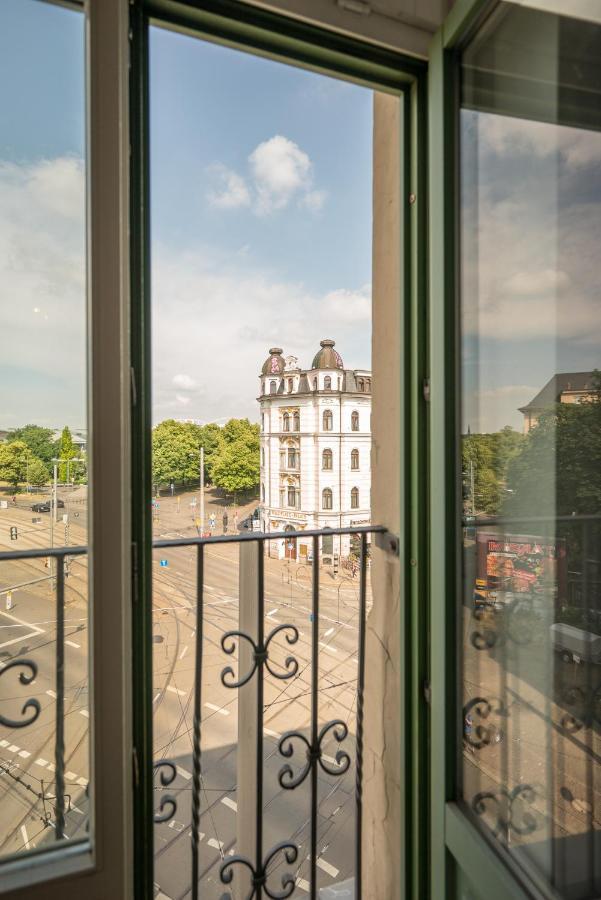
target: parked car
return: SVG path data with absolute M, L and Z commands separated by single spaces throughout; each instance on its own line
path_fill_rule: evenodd
M 46 500 L 33 504 L 30 509 L 34 512 L 50 512 L 51 508 L 51 500 Z M 56 508 L 64 508 L 65 505 L 63 500 L 57 498 L 56 503 Z
M 560 654 L 562 659 L 566 662 L 573 662 L 577 663 L 588 662 L 601 664 L 601 636 L 568 624 L 556 623 L 550 626 L 551 638 L 553 649 Z

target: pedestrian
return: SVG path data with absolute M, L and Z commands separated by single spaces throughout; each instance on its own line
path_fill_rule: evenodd
M 226 534 L 228 529 L 228 517 L 227 510 L 224 510 L 223 517 L 222 516 L 223 529 L 223 533 Z

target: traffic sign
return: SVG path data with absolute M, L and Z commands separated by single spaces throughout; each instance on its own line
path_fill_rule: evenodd
M 161 559 L 160 562 L 160 566 L 163 567 L 167 567 L 168 565 L 168 560 L 166 559 Z

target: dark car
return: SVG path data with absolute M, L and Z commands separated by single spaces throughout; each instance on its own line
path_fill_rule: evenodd
M 51 508 L 51 500 L 47 500 L 32 505 L 31 510 L 35 512 L 50 512 Z M 56 508 L 64 508 L 65 505 L 63 500 L 57 498 L 56 503 Z

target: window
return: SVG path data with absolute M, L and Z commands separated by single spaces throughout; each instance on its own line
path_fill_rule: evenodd
M 298 465 L 298 455 L 296 449 L 292 448 L 288 448 L 288 468 L 296 469 Z
M 358 378 L 357 382 L 358 388 L 359 391 L 363 392 L 365 389 L 365 383 L 363 378 Z
M 265 502 L 265 495 L 266 497 L 265 491 L 265 487 L 263 483 L 261 486 L 261 497 L 263 502 Z
M 322 508 L 325 510 L 332 510 L 333 506 L 333 494 L 331 488 L 325 488 L 322 492 Z
M 351 452 L 351 470 L 359 470 L 359 450 L 354 448 Z
M 322 470 L 332 470 L 333 466 L 333 455 L 331 449 L 325 449 L 322 454 Z
M 351 491 L 351 509 L 359 509 L 359 490 L 357 487 L 353 487 Z
M 331 410 L 324 410 L 322 419 L 323 423 L 323 431 L 333 431 L 333 415 Z
M 317 378 L 314 378 L 313 381 L 313 389 L 316 390 L 317 390 L 318 384 Z
M 332 383 L 331 378 L 330 376 L 325 376 L 324 379 L 324 389 L 327 390 L 331 390 Z
M 270 394 L 275 394 L 277 389 L 277 385 L 276 381 L 272 380 L 271 382 L 270 380 Z
M 288 391 L 291 392 L 293 391 L 294 383 L 292 378 L 289 378 L 288 381 Z
M 288 506 L 292 508 L 298 508 L 298 503 L 299 493 L 296 488 L 292 487 L 288 487 Z
M 351 431 L 359 431 L 359 415 L 358 411 L 353 411 L 351 415 Z
M 290 430 L 290 416 L 288 413 L 284 413 L 282 418 L 283 420 L 283 431 L 285 432 L 289 432 Z
M 261 428 L 263 432 L 265 429 L 265 415 L 263 412 L 261 415 Z
M 366 379 L 366 391 L 371 392 L 371 379 Z
M 285 491 L 282 487 L 279 492 L 280 498 L 280 508 L 283 508 L 285 505 Z
M 300 431 L 300 414 L 299 412 L 295 412 L 293 416 L 293 429 L 296 433 Z

